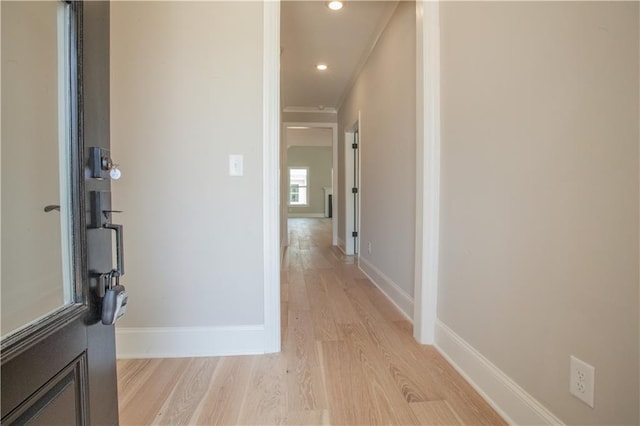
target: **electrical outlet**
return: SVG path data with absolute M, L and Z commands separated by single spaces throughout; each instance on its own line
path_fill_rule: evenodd
M 368 242 L 367 247 L 368 254 L 371 254 L 372 252 L 372 243 L 370 242 Z
M 593 408 L 594 406 L 595 369 L 594 367 L 573 356 L 570 356 L 570 393 L 588 405 Z

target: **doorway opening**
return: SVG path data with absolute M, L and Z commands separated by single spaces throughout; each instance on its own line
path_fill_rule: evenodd
M 332 233 L 332 245 L 338 245 L 338 195 L 340 191 L 337 185 L 338 181 L 338 146 L 337 123 L 310 123 L 290 122 L 282 124 L 282 140 L 280 152 L 281 170 L 281 204 L 280 209 L 281 247 L 282 252 L 289 244 L 289 232 L 288 219 L 309 217 L 326 218 L 331 219 Z
M 351 215 L 354 226 L 358 224 L 358 239 L 350 238 L 353 248 L 379 272 L 376 285 L 390 289 L 401 288 L 403 292 L 383 291 L 397 304 L 401 304 L 403 313 L 414 320 L 414 337 L 423 344 L 433 342 L 435 329 L 435 304 L 437 293 L 437 230 L 439 166 L 438 96 L 439 38 L 438 5 L 419 1 L 412 5 L 401 2 L 350 2 L 339 12 L 330 12 L 323 2 L 290 1 L 281 3 L 279 61 L 280 83 L 278 111 L 284 124 L 331 121 L 339 128 L 339 163 L 340 178 L 338 186 L 342 193 L 332 198 L 341 205 L 333 211 L 339 213 L 337 242 L 340 247 L 346 247 L 345 223 Z M 411 96 L 404 96 L 390 108 L 387 104 L 361 110 L 372 130 L 368 133 L 364 160 L 374 169 L 398 159 L 395 154 L 414 151 L 411 147 L 381 152 L 380 147 L 388 147 L 395 137 L 388 123 L 399 123 L 400 128 L 415 133 L 397 142 L 415 141 L 415 157 L 396 162 L 394 171 L 384 170 L 394 180 L 378 179 L 382 171 L 365 168 L 367 189 L 377 194 L 395 193 L 393 188 L 408 188 L 404 195 L 415 193 L 414 202 L 403 202 L 408 207 L 415 206 L 415 237 L 413 245 L 406 233 L 379 232 L 370 238 L 362 233 L 368 230 L 360 225 L 364 221 L 372 232 L 386 228 L 383 219 L 373 223 L 369 215 L 362 217 L 360 208 L 362 188 L 358 188 L 358 196 L 348 193 L 345 147 L 350 133 L 357 134 L 350 126 L 358 122 L 358 140 L 362 140 L 362 124 L 356 114 L 362 104 L 372 106 L 370 101 L 398 97 L 399 91 L 391 91 L 385 95 L 365 89 L 375 81 L 385 87 L 389 77 L 399 71 L 414 70 L 415 81 L 408 73 L 401 81 L 416 85 L 410 92 L 416 94 L 415 105 L 406 102 Z M 388 46 L 387 25 L 398 21 L 394 16 L 397 9 L 405 19 L 411 14 L 415 25 L 415 60 L 413 65 L 408 62 L 411 48 L 387 50 L 387 61 L 373 53 L 381 39 L 380 46 Z M 405 264 L 389 263 L 389 249 L 398 246 L 406 248 Z M 281 204 L 281 241 L 286 244 L 286 218 Z M 368 72 L 372 60 L 378 70 L 385 70 L 384 65 L 394 64 L 395 72 Z M 346 207 L 350 199 L 353 204 L 352 214 L 347 214 Z M 407 25 L 395 25 L 395 31 L 411 28 Z M 400 68 L 397 54 L 404 51 Z M 401 223 L 409 224 L 414 222 L 406 216 Z M 354 180 L 362 177 L 361 170 L 357 170 Z M 415 117 L 415 123 L 407 122 L 406 117 Z M 357 241 L 365 237 L 364 249 Z M 348 50 L 358 43 L 361 50 Z M 414 38 L 412 34 L 405 34 L 403 39 Z M 401 301 L 396 300 L 395 293 L 401 294 Z M 361 169 L 361 164 L 356 163 L 353 169 Z M 362 71 L 367 78 L 359 78 Z M 378 165 L 369 163 L 374 158 Z M 340 49 L 335 49 L 336 43 L 340 43 Z M 414 181 L 406 180 L 412 174 Z M 384 110 L 390 114 L 380 116 Z M 407 108 L 397 108 L 400 103 Z

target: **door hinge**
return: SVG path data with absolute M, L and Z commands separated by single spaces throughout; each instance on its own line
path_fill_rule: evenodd
M 354 150 L 358 149 L 358 144 L 354 143 L 353 142 L 352 147 Z
M 352 234 L 353 237 L 357 237 L 358 236 L 358 232 L 357 231 L 353 231 Z
M 352 187 L 352 192 L 353 194 L 357 194 L 358 192 L 358 188 L 354 187 L 353 189 Z

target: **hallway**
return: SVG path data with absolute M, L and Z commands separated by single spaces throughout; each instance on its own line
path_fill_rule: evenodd
M 505 424 L 502 420 L 442 357 L 434 348 L 419 345 L 412 339 L 411 324 L 359 270 L 352 257 L 345 256 L 331 244 L 331 221 L 327 219 L 289 219 L 290 244 L 283 258 L 281 288 L 282 316 L 282 350 L 280 354 L 231 357 L 119 360 L 118 377 L 120 421 L 123 425 L 164 424 L 340 424 L 358 425 L 381 424 Z

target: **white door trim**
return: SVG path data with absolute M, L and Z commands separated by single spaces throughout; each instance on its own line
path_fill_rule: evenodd
M 439 241 L 440 179 L 440 31 L 438 1 L 420 0 L 416 2 L 417 137 L 416 184 L 416 256 L 414 316 L 414 336 L 418 342 L 425 344 L 434 343 L 437 311 Z M 280 116 L 279 109 L 279 53 L 280 7 L 279 0 L 264 1 L 264 62 L 263 66 L 264 122 L 263 136 L 264 140 L 264 184 L 263 188 L 264 228 L 265 352 L 276 352 L 280 350 L 279 251 L 279 211 L 278 156 Z M 337 188 L 336 167 L 334 167 L 334 195 Z M 334 229 L 334 244 L 338 242 Z
M 361 159 L 361 146 L 362 136 L 361 111 L 358 109 L 357 120 L 351 124 L 345 133 L 344 154 L 345 161 L 344 166 L 345 179 L 344 180 L 345 202 L 345 211 L 344 246 L 342 249 L 346 255 L 354 255 L 360 253 L 361 230 L 361 196 L 362 192 Z M 356 182 L 354 182 L 354 152 L 352 146 L 356 129 L 358 132 L 357 167 L 358 176 Z M 353 187 L 358 187 L 359 192 L 355 204 L 352 192 Z M 355 242 L 352 233 L 356 229 L 359 235 Z M 358 214 L 357 220 L 354 220 L 354 209 Z
M 279 99 L 280 93 L 280 0 L 264 1 L 263 32 L 263 240 L 264 262 L 264 349 L 266 353 L 277 352 L 281 351 L 280 308 L 280 267 L 279 216 L 280 212 L 279 181 L 280 105 Z
M 351 146 L 354 139 L 355 130 L 352 125 L 352 128 L 344 134 L 344 175 L 345 208 L 344 231 L 342 238 L 344 245 L 342 248 L 343 252 L 347 255 L 354 255 L 355 253 L 354 241 L 351 233 L 354 228 L 354 209 L 355 207 L 351 193 L 351 189 L 354 185 L 353 178 L 354 173 L 353 166 L 353 150 Z
M 329 122 L 283 122 L 282 127 L 284 133 L 282 149 L 286 150 L 289 147 L 286 139 L 286 129 L 291 126 L 299 127 L 320 128 L 328 128 L 332 129 L 332 245 L 338 246 L 338 219 L 339 215 L 338 204 L 338 193 L 339 195 L 338 180 L 339 173 L 338 166 L 338 127 L 337 123 Z M 283 209 L 287 209 L 288 204 L 283 202 Z M 288 231 L 286 239 L 288 246 Z M 286 226 L 286 222 L 282 226 Z
M 416 135 L 417 139 L 416 188 L 416 245 L 414 307 L 414 337 L 420 344 L 434 344 L 437 316 L 439 240 L 440 182 L 440 40 L 439 1 L 419 0 L 416 4 L 416 59 L 417 75 Z

